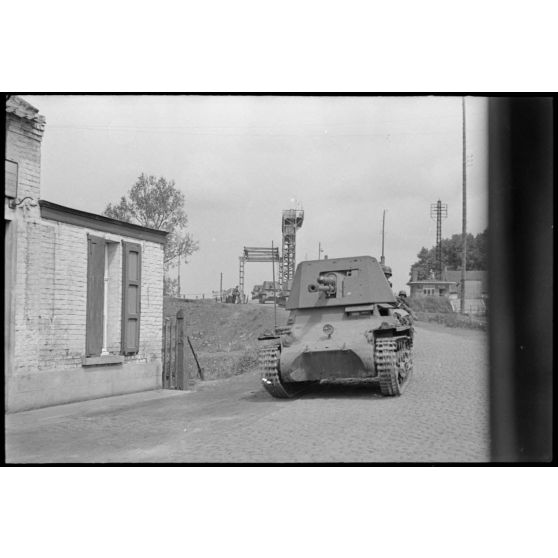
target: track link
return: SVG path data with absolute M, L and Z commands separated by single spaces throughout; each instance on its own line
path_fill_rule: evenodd
M 302 391 L 303 386 L 298 386 L 296 383 L 292 384 L 286 384 L 281 381 L 279 369 L 280 347 L 278 343 L 260 348 L 258 353 L 259 365 L 261 372 L 261 378 L 262 384 L 269 394 L 276 398 L 280 398 L 284 399 L 293 397 Z
M 411 346 L 412 342 L 410 338 L 401 338 L 375 339 L 375 363 L 380 383 L 380 387 L 382 395 L 391 396 L 401 395 L 405 389 L 409 381 L 412 374 Z

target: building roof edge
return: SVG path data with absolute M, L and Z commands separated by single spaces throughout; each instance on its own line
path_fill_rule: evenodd
M 139 225 L 118 220 L 101 215 L 91 213 L 61 205 L 45 200 L 39 200 L 39 204 L 42 218 L 95 229 L 99 230 L 151 241 L 163 244 L 165 243 L 168 232 L 150 228 Z

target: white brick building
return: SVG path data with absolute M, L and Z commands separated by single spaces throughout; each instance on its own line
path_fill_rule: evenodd
M 5 273 L 5 398 L 7 411 L 14 411 L 79 400 L 157 388 L 161 386 L 161 361 L 163 305 L 163 250 L 166 233 L 54 204 L 40 199 L 40 148 L 45 122 L 36 109 L 18 97 L 10 97 L 6 106 Z

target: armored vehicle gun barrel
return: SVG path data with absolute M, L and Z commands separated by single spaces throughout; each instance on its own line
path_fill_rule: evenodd
M 316 283 L 312 283 L 308 285 L 308 292 L 324 292 L 328 296 L 334 296 L 336 292 L 337 288 L 337 281 L 335 275 L 320 275 L 316 281 Z

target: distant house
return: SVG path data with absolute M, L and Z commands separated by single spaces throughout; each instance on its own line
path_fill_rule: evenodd
M 410 297 L 439 296 L 447 296 L 450 300 L 454 311 L 459 311 L 461 305 L 460 301 L 461 289 L 461 270 L 448 270 L 446 267 L 442 273 L 442 278 L 438 280 L 434 278 L 423 280 L 418 280 L 418 273 L 416 269 L 412 269 L 412 275 L 411 280 L 407 284 L 410 288 Z M 466 272 L 465 283 L 465 310 L 467 313 L 482 314 L 486 312 L 486 300 L 488 296 L 488 288 L 487 275 L 486 271 L 471 270 Z
M 418 270 L 414 268 L 412 270 L 412 278 L 407 284 L 410 288 L 410 296 L 413 297 L 436 296 L 448 296 L 457 292 L 456 289 L 456 281 L 445 278 L 438 280 L 433 276 L 431 278 L 423 280 L 418 280 Z
M 486 297 L 488 294 L 487 272 L 480 270 L 466 270 L 465 285 L 465 295 L 466 299 L 473 298 L 479 298 Z M 448 280 L 457 283 L 457 292 L 459 292 L 461 281 L 461 270 L 445 270 L 445 274 L 444 277 Z
M 467 270 L 465 280 L 465 312 L 471 314 L 482 314 L 486 313 L 486 303 L 488 296 L 488 279 L 487 272 L 482 270 Z M 450 300 L 454 311 L 460 310 L 461 303 L 460 299 L 461 291 L 461 270 L 444 270 L 444 277 L 448 280 L 456 282 L 456 293 L 451 293 Z
M 6 104 L 5 275 L 5 361 L 6 410 L 14 411 L 161 387 L 161 364 L 163 301 L 163 251 L 166 233 L 40 200 L 40 153 L 45 121 L 36 108 L 18 97 L 11 97 Z

